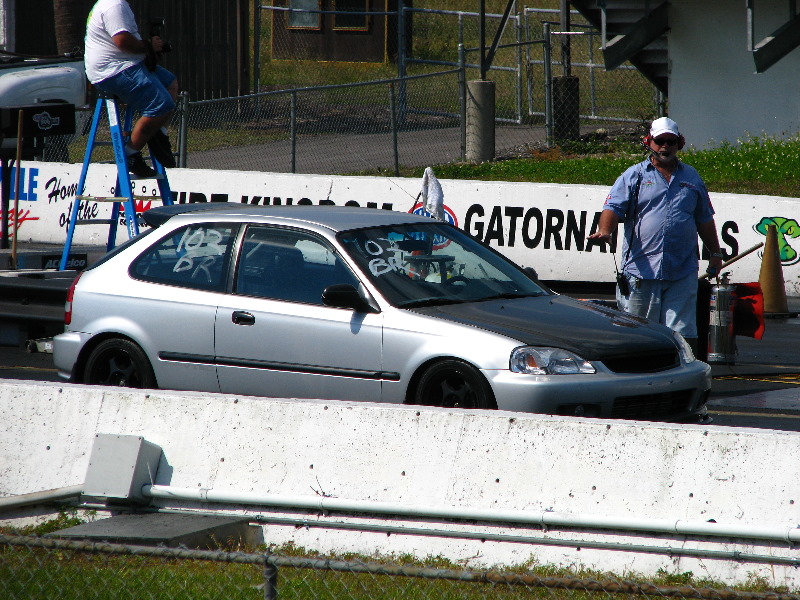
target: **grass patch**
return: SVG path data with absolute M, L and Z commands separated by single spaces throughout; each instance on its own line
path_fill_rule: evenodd
M 221 554 L 218 560 L 107 553 L 65 549 L 50 549 L 31 546 L 0 545 L 0 594 L 5 598 L 57 598 L 67 600 L 134 598 L 238 599 L 263 598 L 264 570 L 261 564 L 248 564 L 228 558 L 245 554 Z M 315 600 L 326 598 L 368 598 L 372 600 L 423 600 L 429 598 L 469 600 L 483 600 L 487 597 L 516 599 L 523 593 L 553 600 L 593 600 L 599 592 L 605 596 L 608 592 L 583 590 L 581 586 L 527 587 L 502 583 L 470 582 L 439 578 L 426 578 L 281 566 L 278 572 L 279 597 Z M 488 568 L 493 573 L 513 576 L 519 575 L 552 580 L 582 580 L 588 583 L 609 582 L 609 592 L 620 582 L 668 587 L 684 587 L 764 593 L 788 593 L 788 588 L 772 586 L 765 577 L 754 574 L 742 585 L 728 586 L 708 578 L 697 577 L 690 571 L 674 572 L 661 569 L 652 578 L 630 573 L 616 574 L 579 567 L 563 568 L 541 564 L 533 557 L 515 566 Z M 438 569 L 444 571 L 464 571 L 464 564 L 438 556 L 416 557 L 409 554 L 376 554 L 369 556 L 352 553 L 326 555 L 291 543 L 248 549 L 250 555 L 268 553 L 273 556 L 318 559 L 392 567 Z M 3 533 L 14 535 L 41 535 L 82 523 L 75 509 L 61 511 L 56 518 L 36 526 L 16 531 L 3 529 Z M 476 573 L 486 569 L 469 569 Z
M 78 516 L 77 510 L 73 509 L 61 509 L 56 517 L 39 524 L 24 527 L 12 533 L 17 535 L 30 536 L 43 536 L 49 533 L 76 526 L 86 522 Z M 0 529 L 3 533 L 9 533 L 8 529 Z M 93 510 L 90 514 L 94 514 Z
M 631 165 L 643 159 L 644 154 L 638 144 L 615 144 L 607 149 L 599 149 L 594 141 L 582 145 L 578 142 L 544 151 L 535 151 L 528 157 L 488 162 L 476 165 L 458 163 L 434 167 L 437 177 L 447 179 L 473 179 L 495 181 L 612 185 L 618 175 Z M 710 192 L 769 195 L 788 197 L 797 197 L 800 186 L 800 135 L 784 140 L 767 137 L 745 139 L 736 145 L 727 143 L 715 149 L 699 150 L 691 149 L 681 153 L 681 160 L 697 169 L 705 181 Z M 425 168 L 406 169 L 404 176 L 421 177 Z
M 271 555 L 352 562 L 354 570 L 329 570 L 282 566 L 278 568 L 277 586 L 280 598 L 319 600 L 326 598 L 368 598 L 372 600 L 413 600 L 436 599 L 483 600 L 488 597 L 510 600 L 529 595 L 554 600 L 589 600 L 620 590 L 618 583 L 631 583 L 630 591 L 642 584 L 669 588 L 682 587 L 719 589 L 722 597 L 727 590 L 763 593 L 788 593 L 787 588 L 770 586 L 765 578 L 754 575 L 744 584 L 730 587 L 706 578 L 698 578 L 691 572 L 671 572 L 661 569 L 653 578 L 632 574 L 615 575 L 611 573 L 581 568 L 559 568 L 537 564 L 534 559 L 514 567 L 489 569 L 492 573 L 513 576 L 519 575 L 550 580 L 553 586 L 544 587 L 435 578 L 355 572 L 356 565 L 365 563 L 396 567 L 463 571 L 463 566 L 437 555 L 420 559 L 409 555 L 369 556 L 350 554 L 327 556 L 289 544 L 268 549 Z M 71 550 L 52 550 L 20 546 L 0 547 L 0 590 L 6 598 L 57 598 L 71 600 L 129 598 L 234 599 L 263 598 L 264 571 L 261 565 L 225 560 L 214 561 L 185 558 L 154 557 L 143 555 L 93 554 Z M 599 582 L 608 582 L 608 592 L 589 588 Z M 580 585 L 562 585 L 567 579 L 586 582 L 586 590 Z M 634 591 L 623 596 L 644 597 Z

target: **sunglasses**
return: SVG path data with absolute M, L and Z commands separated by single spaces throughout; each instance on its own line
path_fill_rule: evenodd
M 672 137 L 661 137 L 657 138 L 654 138 L 653 141 L 656 145 L 663 146 L 663 145 L 674 146 L 678 144 L 680 138 Z

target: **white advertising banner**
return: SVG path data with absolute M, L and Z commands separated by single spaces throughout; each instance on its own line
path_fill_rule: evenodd
M 612 282 L 614 277 L 614 262 L 608 249 L 587 241 L 587 236 L 595 230 L 608 188 L 604 186 L 494 182 L 459 180 L 441 180 L 445 218 L 523 266 L 533 266 L 543 280 Z M 171 169 L 168 176 L 175 202 L 225 202 L 270 205 L 301 204 L 357 205 L 405 212 L 422 210 L 421 179 L 382 177 L 357 177 L 255 172 Z M 800 198 L 711 193 L 721 244 L 726 260 L 764 241 L 768 224 L 777 226 L 779 252 L 787 294 L 800 296 Z M 17 220 L 18 240 L 63 244 L 80 174 L 81 164 L 22 162 Z M 112 196 L 115 183 L 115 165 L 92 165 L 86 185 L 86 196 Z M 761 250 L 745 257 L 728 267 L 733 282 L 758 281 L 761 264 Z M 106 245 L 109 225 L 86 225 L 76 228 L 73 245 Z M 134 181 L 135 193 L 149 199 L 137 199 L 137 213 L 161 204 L 154 180 Z M 82 220 L 107 219 L 111 216 L 111 203 L 81 201 L 78 218 Z M 127 238 L 127 230 L 122 223 L 118 226 L 117 242 Z

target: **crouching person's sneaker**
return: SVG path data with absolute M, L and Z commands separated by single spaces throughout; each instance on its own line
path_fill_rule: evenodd
M 173 154 L 171 145 L 168 137 L 163 131 L 159 130 L 148 142 L 148 146 L 151 156 L 155 157 L 161 165 L 167 168 L 173 168 L 177 165 Z
M 127 156 L 128 171 L 135 176 L 141 178 L 152 178 L 157 176 L 156 171 L 146 164 L 140 151 L 135 153 Z

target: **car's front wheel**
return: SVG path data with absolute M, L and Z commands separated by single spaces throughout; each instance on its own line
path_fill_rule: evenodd
M 140 347 L 129 340 L 120 338 L 104 340 L 91 352 L 85 366 L 83 381 L 88 384 L 138 388 L 156 388 L 156 382 L 153 370 L 146 356 Z
M 414 404 L 455 408 L 465 408 L 496 409 L 496 403 L 490 385 L 483 375 L 473 366 L 460 360 L 451 359 L 438 362 L 429 367 L 422 375 L 416 388 L 413 399 Z

